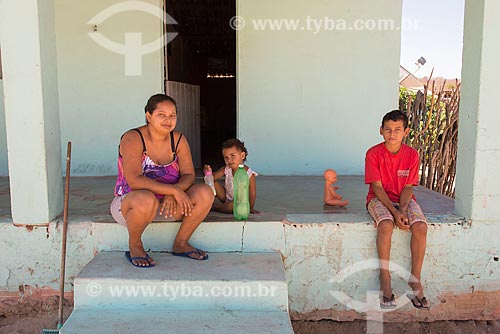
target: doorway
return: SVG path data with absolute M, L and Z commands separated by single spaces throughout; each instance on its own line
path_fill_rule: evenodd
M 214 169 L 223 166 L 223 161 L 220 148 L 223 141 L 236 136 L 236 33 L 229 25 L 230 19 L 236 15 L 236 7 L 235 0 L 165 0 L 166 12 L 178 23 L 166 26 L 169 33 L 175 32 L 179 33 L 167 46 L 165 50 L 166 67 L 165 72 L 168 81 L 174 81 L 199 86 L 200 98 L 199 120 L 200 136 L 201 166 L 194 166 L 199 168 L 206 164 L 210 164 Z

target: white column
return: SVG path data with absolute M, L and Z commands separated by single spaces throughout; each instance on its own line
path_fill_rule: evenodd
M 54 7 L 53 0 L 0 0 L 0 44 L 2 48 L 2 55 L 5 110 L 12 216 L 14 224 L 43 224 L 48 222 L 60 213 L 62 208 L 62 184 L 60 134 L 57 76 L 57 64 L 55 42 Z
M 471 218 L 475 221 L 500 221 L 500 108 L 498 102 L 498 81 L 500 77 L 500 45 L 499 41 L 500 31 L 500 0 L 465 0 L 465 16 L 461 99 L 459 119 L 459 139 L 455 205 L 457 213 Z

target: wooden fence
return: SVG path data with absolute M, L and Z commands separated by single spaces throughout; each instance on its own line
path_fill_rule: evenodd
M 441 193 L 450 197 L 454 197 L 455 189 L 456 165 L 458 138 L 458 113 L 460 97 L 460 84 L 458 80 L 453 87 L 446 89 L 446 81 L 443 82 L 441 87 L 436 87 L 435 82 L 428 80 L 423 92 L 419 91 L 415 95 L 409 94 L 407 100 L 402 102 L 401 107 L 409 117 L 410 134 L 406 143 L 418 150 L 420 158 L 421 168 L 420 184 L 425 187 Z

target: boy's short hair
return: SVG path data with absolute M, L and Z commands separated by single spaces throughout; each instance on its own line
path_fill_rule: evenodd
M 382 118 L 382 123 L 381 127 L 383 127 L 385 123 L 386 122 L 390 120 L 395 122 L 400 120 L 403 121 L 405 130 L 408 126 L 408 117 L 406 114 L 399 110 L 392 110 L 384 115 L 383 120 Z

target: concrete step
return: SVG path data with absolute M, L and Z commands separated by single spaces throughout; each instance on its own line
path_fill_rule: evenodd
M 263 310 L 288 311 L 288 290 L 281 256 L 277 253 L 210 253 L 208 261 L 200 261 L 174 256 L 169 253 L 149 253 L 156 260 L 156 266 L 152 268 L 138 268 L 131 265 L 124 256 L 124 252 L 101 252 L 86 266 L 74 280 L 75 309 L 84 308 L 123 308 L 144 306 L 166 310 Z
M 174 333 L 191 334 L 221 334 L 225 333 L 238 334 L 258 333 L 275 334 L 294 334 L 287 312 L 281 311 L 235 311 L 225 310 L 211 311 L 207 310 L 191 311 L 180 311 L 152 309 L 117 309 L 78 309 L 73 312 L 60 331 L 61 334 L 92 334 L 96 333 L 105 334 L 135 334 L 139 333 L 158 334 Z

